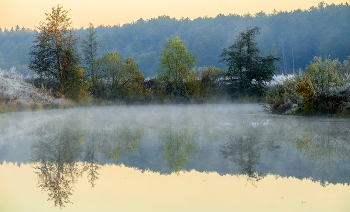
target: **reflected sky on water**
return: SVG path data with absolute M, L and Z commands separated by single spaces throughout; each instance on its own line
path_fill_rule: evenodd
M 145 211 L 188 211 L 201 210 L 232 211 L 233 202 L 238 202 L 242 210 L 255 210 L 260 206 L 268 211 L 289 206 L 290 211 L 318 208 L 324 210 L 336 203 L 339 209 L 332 207 L 336 211 L 350 207 L 349 200 L 350 165 L 349 120 L 342 118 L 281 116 L 266 114 L 261 111 L 261 106 L 249 104 L 222 104 L 216 105 L 121 106 L 80 108 L 34 112 L 0 114 L 0 178 L 2 191 L 0 197 L 0 206 L 11 211 L 19 211 L 28 204 L 34 207 L 42 203 L 51 207 L 36 210 L 54 210 L 61 208 L 67 211 L 83 209 L 82 202 L 86 202 L 91 208 L 100 207 L 106 210 L 119 209 L 123 211 L 139 211 L 138 203 L 145 204 Z M 30 201 L 20 194 L 21 187 L 28 192 L 27 197 Z M 96 195 L 96 201 L 84 201 Z M 241 202 L 252 202 L 254 206 Z M 117 199 L 123 202 L 115 205 Z

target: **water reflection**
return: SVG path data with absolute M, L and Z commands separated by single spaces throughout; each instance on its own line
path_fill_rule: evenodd
M 78 179 L 85 173 L 91 186 L 94 187 L 99 175 L 98 171 L 102 167 L 99 163 L 99 156 L 102 155 L 110 159 L 117 160 L 124 152 L 131 154 L 136 150 L 143 136 L 144 130 L 142 125 L 132 120 L 123 123 L 117 122 L 105 122 L 105 120 L 94 120 L 98 123 L 87 125 L 86 119 L 81 120 L 81 117 L 66 117 L 60 119 L 48 122 L 36 129 L 34 135 L 39 138 L 32 146 L 32 163 L 38 177 L 38 186 L 48 194 L 48 200 L 53 201 L 55 206 L 64 207 L 66 203 L 70 203 L 69 196 L 73 194 L 74 186 Z M 79 162 L 84 162 L 81 167 Z
M 83 169 L 84 172 L 87 172 L 88 180 L 89 184 L 90 182 L 91 187 L 92 187 L 96 186 L 95 181 L 99 179 L 98 176 L 99 175 L 98 170 L 101 169 L 101 165 L 98 162 L 98 156 L 96 150 L 97 150 L 96 146 L 87 146 L 86 148 L 84 160 L 85 161 Z
M 259 162 L 261 155 L 261 151 L 265 149 L 271 152 L 273 152 L 282 147 L 280 145 L 276 144 L 275 140 L 271 140 L 271 137 L 267 136 L 271 133 L 271 125 L 267 122 L 258 122 L 255 120 L 250 121 L 246 119 L 246 120 L 238 123 L 232 128 L 228 134 L 229 142 L 225 143 L 220 151 L 225 159 L 229 159 L 238 167 L 238 171 L 240 175 L 245 175 L 249 181 L 253 184 L 263 178 L 262 172 L 257 170 L 257 166 Z
M 258 182 L 269 174 L 285 177 L 310 178 L 324 185 L 328 183 L 350 183 L 350 131 L 350 123 L 347 119 L 295 117 L 290 116 L 284 117 L 255 113 L 240 113 L 224 105 L 219 107 L 214 106 L 182 107 L 171 106 L 161 107 L 128 107 L 94 108 L 62 111 L 55 113 L 31 113 L 26 117 L 19 116 L 13 119 L 0 119 L 0 160 L 9 160 L 5 155 L 11 155 L 11 159 L 27 154 L 29 150 L 18 148 L 30 144 L 31 163 L 38 177 L 38 185 L 48 196 L 55 206 L 62 207 L 69 203 L 78 179 L 86 176 L 91 188 L 98 186 L 100 173 L 104 164 L 113 163 L 166 174 L 192 170 L 216 172 L 222 175 L 244 175 L 253 185 L 258 186 Z
M 134 120 L 128 120 L 130 121 L 120 123 L 105 127 L 104 131 L 100 132 L 93 132 L 94 136 L 98 135 L 100 140 L 102 141 L 101 146 L 101 151 L 108 159 L 112 159 L 118 160 L 119 157 L 122 156 L 123 152 L 131 154 L 135 152 L 139 145 L 144 133 L 144 129 L 142 124 L 138 123 Z
M 302 133 L 299 134 L 298 138 L 294 141 L 290 141 L 300 152 L 302 154 L 309 158 L 316 164 L 317 168 L 326 170 L 331 171 L 336 168 L 338 164 L 340 164 L 342 160 L 350 161 L 350 144 L 349 140 L 350 136 L 350 127 L 347 122 L 343 122 L 337 123 L 331 121 L 327 123 L 315 123 L 304 128 Z
M 190 126 L 186 125 L 174 125 L 172 126 L 167 126 L 160 131 L 161 148 L 163 152 L 163 157 L 167 162 L 168 168 L 179 175 L 180 171 L 184 169 L 186 165 L 189 161 L 189 157 L 197 153 L 199 147 L 196 142 L 195 135 L 193 131 Z
M 54 206 L 64 207 L 64 203 L 70 203 L 69 196 L 72 195 L 74 185 L 77 181 L 78 177 L 80 177 L 82 173 L 77 164 L 82 149 L 80 143 L 81 138 L 80 133 L 76 131 L 79 128 L 73 128 L 69 127 L 69 124 L 62 124 L 63 128 L 57 127 L 57 123 L 49 123 L 48 125 L 40 127 L 37 131 L 36 134 L 39 138 L 37 142 L 32 145 L 32 155 L 33 167 L 36 171 L 38 179 L 37 185 L 44 191 L 48 193 L 48 200 L 54 201 Z M 53 134 L 47 134 L 47 132 L 56 132 Z

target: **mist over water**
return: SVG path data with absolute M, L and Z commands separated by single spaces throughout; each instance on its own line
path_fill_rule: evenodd
M 180 176 L 193 170 L 203 173 L 217 173 L 222 176 L 227 175 L 245 176 L 247 181 L 258 187 L 261 180 L 270 175 L 303 179 L 309 179 L 323 186 L 330 184 L 350 184 L 350 148 L 349 133 L 350 121 L 344 118 L 281 116 L 264 113 L 259 104 L 214 104 L 210 105 L 163 105 L 115 106 L 80 108 L 34 112 L 0 114 L 0 163 L 30 164 L 38 180 L 37 186 L 47 193 L 56 206 L 63 206 L 70 202 L 69 198 L 72 194 L 74 185 L 79 181 L 87 181 L 91 187 L 97 186 L 106 163 L 131 167 L 143 172 L 148 171 L 168 175 L 175 173 Z M 59 189 L 61 198 L 57 198 Z
M 350 122 L 346 119 L 339 118 L 280 116 L 263 113 L 259 104 L 216 104 L 212 105 L 185 105 L 123 106 L 80 108 L 65 110 L 57 110 L 3 114 L 0 118 L 0 141 L 1 161 L 9 161 L 23 163 L 37 162 L 41 160 L 34 152 L 45 153 L 45 149 L 39 149 L 46 145 L 51 147 L 49 154 L 65 145 L 69 149 L 74 149 L 74 160 L 86 162 L 89 151 L 93 151 L 98 163 L 123 163 L 143 170 L 148 169 L 161 172 L 177 172 L 190 169 L 200 169 L 199 158 L 206 151 L 212 151 L 206 157 L 222 155 L 214 160 L 217 164 L 205 171 L 216 171 L 221 173 L 220 167 L 231 159 L 238 167 L 230 170 L 225 169 L 224 173 L 242 172 L 249 175 L 255 173 L 262 155 L 270 154 L 274 158 L 278 152 L 294 149 L 308 161 L 313 161 L 316 167 L 326 167 L 331 168 L 343 159 L 350 159 L 346 151 L 350 150 L 350 144 L 348 140 Z M 166 164 L 167 168 L 154 166 L 146 163 L 155 156 Z M 252 163 L 249 171 L 239 170 L 239 164 L 244 165 L 244 161 Z M 152 151 L 157 155 L 141 155 Z M 254 162 L 249 157 L 254 154 Z M 23 155 L 32 155 L 28 159 Z M 312 155 L 323 148 L 317 155 Z M 13 159 L 6 158 L 6 155 Z

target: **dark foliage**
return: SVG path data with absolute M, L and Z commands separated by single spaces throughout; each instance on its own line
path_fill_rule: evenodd
M 250 28 L 245 31 L 239 33 L 236 41 L 226 49 L 224 48 L 220 56 L 223 59 L 220 61 L 226 63 L 228 67 L 227 77 L 228 75 L 230 82 L 231 91 L 235 96 L 248 95 L 263 96 L 265 88 L 265 83 L 271 80 L 276 68 L 273 63 L 280 59 L 271 54 L 266 57 L 259 56 L 259 49 L 255 40 L 255 36 L 259 34 L 260 28 L 255 26 L 254 28 Z

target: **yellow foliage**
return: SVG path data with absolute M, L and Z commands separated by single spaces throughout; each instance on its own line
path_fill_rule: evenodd
M 302 101 L 304 104 L 304 113 L 306 113 L 310 114 L 314 113 L 314 103 L 313 101 L 315 97 L 315 92 L 314 87 L 311 81 L 308 76 L 302 76 L 297 79 L 297 83 L 296 90 L 302 97 Z

